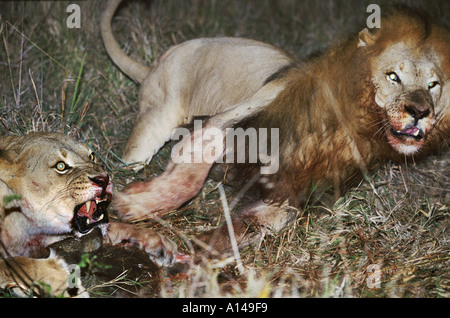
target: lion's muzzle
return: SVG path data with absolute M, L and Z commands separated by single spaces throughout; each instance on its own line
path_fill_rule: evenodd
M 94 228 L 109 222 L 107 209 L 112 199 L 112 184 L 108 175 L 106 174 L 90 178 L 92 185 L 95 189 L 93 197 L 81 204 L 76 206 L 74 212 L 74 216 L 72 220 L 72 227 L 83 235 L 89 232 Z
M 389 120 L 391 127 L 387 134 L 390 144 L 401 153 L 413 153 L 420 149 L 424 142 L 424 139 L 431 130 L 435 123 L 434 116 L 434 106 L 430 95 L 427 91 L 421 90 L 416 90 L 404 96 L 397 111 L 392 113 Z

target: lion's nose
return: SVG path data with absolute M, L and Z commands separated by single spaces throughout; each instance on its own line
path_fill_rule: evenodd
M 406 112 L 408 112 L 414 119 L 419 120 L 426 117 L 430 114 L 430 109 L 426 107 L 423 107 L 409 104 L 404 106 Z
M 101 175 L 94 177 L 89 177 L 89 178 L 92 182 L 105 190 L 106 190 L 107 187 L 109 183 L 109 177 L 106 173 L 106 175 Z
M 406 102 L 404 106 L 405 111 L 408 113 L 417 121 L 426 117 L 429 116 L 433 108 L 433 103 L 431 97 L 427 91 L 421 90 L 416 90 L 408 95 Z

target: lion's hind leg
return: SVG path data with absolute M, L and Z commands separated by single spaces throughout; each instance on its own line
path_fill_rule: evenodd
M 182 111 L 179 103 L 173 102 L 174 105 L 163 105 L 159 106 L 169 109 L 168 115 L 162 116 L 158 113 L 159 109 L 155 107 L 147 106 L 142 106 L 137 117 L 132 131 L 128 139 L 124 150 L 123 161 L 133 169 L 138 170 L 151 161 L 152 158 L 165 143 L 170 140 L 171 134 L 176 127 L 183 124 Z

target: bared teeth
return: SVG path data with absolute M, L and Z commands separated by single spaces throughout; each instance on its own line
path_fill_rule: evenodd
M 91 201 L 87 201 L 85 205 L 86 205 L 86 213 L 89 213 L 91 205 Z
M 101 221 L 104 217 L 104 214 L 101 214 L 99 218 L 97 220 L 93 221 L 93 223 Z M 86 220 L 86 224 L 88 225 L 91 224 L 91 221 L 88 217 Z

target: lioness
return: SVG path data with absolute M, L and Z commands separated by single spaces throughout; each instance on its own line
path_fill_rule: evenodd
M 153 260 L 161 265 L 173 263 L 178 253 L 175 244 L 168 239 L 147 229 L 138 229 L 131 225 L 109 221 L 107 210 L 113 194 L 111 178 L 98 164 L 95 154 L 84 144 L 57 133 L 32 133 L 22 136 L 0 136 L 0 239 L 2 244 L 0 254 L 8 258 L 0 262 L 0 288 L 16 285 L 26 290 L 26 288 L 9 267 L 19 265 L 29 277 L 29 283 L 42 281 L 50 285 L 54 292 L 64 293 L 67 286 L 68 265 L 52 253 L 48 258 L 48 246 L 67 237 L 73 233 L 79 236 L 90 232 L 93 228 L 100 227 L 108 244 L 116 244 L 125 241 L 139 244 Z
M 253 188 L 254 202 L 236 213 L 233 222 L 238 242 L 245 245 L 257 239 L 265 228 L 280 230 L 295 217 L 296 211 L 290 207 L 301 207 L 311 195 L 329 194 L 335 199 L 384 161 L 416 159 L 447 146 L 450 132 L 450 41 L 448 29 L 413 10 L 401 9 L 382 17 L 381 28 L 370 31 L 365 29 L 307 61 L 299 62 L 283 51 L 265 43 L 239 38 L 194 39 L 170 48 L 161 58 L 158 65 L 152 70 L 125 55 L 112 35 L 111 21 L 120 0 L 109 2 L 101 23 L 102 36 L 109 55 L 122 71 L 141 84 L 138 117 L 125 149 L 123 158 L 127 163 L 147 162 L 170 137 L 174 128 L 192 120 L 195 116 L 206 115 L 211 117 L 189 136 L 185 136 L 176 149 L 183 149 L 185 161 L 172 161 L 164 173 L 150 181 L 131 184 L 116 196 L 114 207 L 125 219 L 153 215 L 158 216 L 181 205 L 198 193 L 215 160 L 228 159 L 229 149 L 211 147 L 211 138 L 206 135 L 212 130 L 219 129 L 225 137 L 228 128 L 276 129 L 279 139 L 266 138 L 279 149 L 276 173 L 262 175 L 263 158 L 259 156 L 259 162 L 240 164 L 228 161 L 226 177 L 243 188 Z M 218 239 L 212 245 L 221 251 L 229 247 L 228 239 Z M 227 234 L 226 228 L 219 228 L 216 238 Z M 214 236 L 212 232 L 201 237 L 208 241 Z

